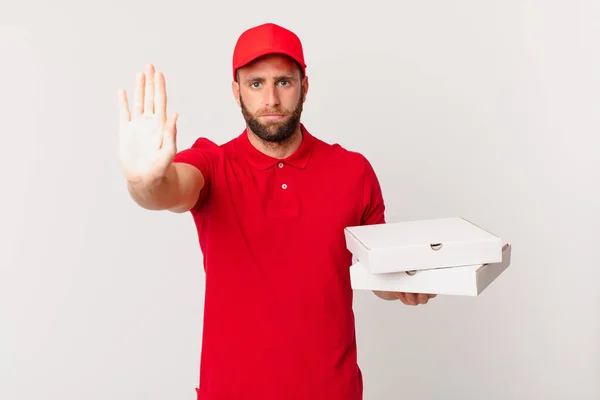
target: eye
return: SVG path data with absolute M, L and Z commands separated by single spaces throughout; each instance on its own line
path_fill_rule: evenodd
M 260 82 L 252 82 L 251 85 L 251 87 L 256 88 L 260 87 L 257 85 L 260 85 Z
M 289 81 L 283 80 L 278 83 L 282 84 L 280 85 L 287 86 L 288 82 Z

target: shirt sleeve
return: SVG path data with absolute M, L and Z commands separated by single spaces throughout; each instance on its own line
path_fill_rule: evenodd
M 370 162 L 365 158 L 365 163 L 363 181 L 363 194 L 362 196 L 363 212 L 361 223 L 362 225 L 385 224 L 385 205 L 380 184 L 376 174 Z
M 195 141 L 191 147 L 178 152 L 173 159 L 173 163 L 185 163 L 196 167 L 201 173 L 204 179 L 204 184 L 196 204 L 193 209 L 197 211 L 206 200 L 211 191 L 220 154 L 220 147 L 213 142 L 205 138 L 200 138 Z

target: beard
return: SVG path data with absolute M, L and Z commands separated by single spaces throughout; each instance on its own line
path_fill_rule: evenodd
M 300 120 L 303 108 L 303 93 L 296 107 L 292 111 L 284 108 L 265 109 L 259 111 L 253 116 L 246 107 L 240 93 L 240 101 L 242 113 L 248 126 L 253 133 L 265 142 L 281 144 L 293 136 L 300 124 Z M 281 121 L 272 121 L 264 123 L 259 122 L 258 117 L 266 114 L 281 114 L 286 118 Z

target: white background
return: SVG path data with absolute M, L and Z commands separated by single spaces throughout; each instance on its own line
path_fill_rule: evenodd
M 244 29 L 270 20 L 294 30 L 304 42 L 310 85 L 303 121 L 314 135 L 367 155 L 379 175 L 388 206 L 387 221 L 454 216 L 463 216 L 513 243 L 512 266 L 478 298 L 439 297 L 426 306 L 408 307 L 398 302 L 385 302 L 366 292 L 357 293 L 355 302 L 360 362 L 365 377 L 365 399 L 516 399 L 600 399 L 600 266 L 598 260 L 600 198 L 600 1 L 371 1 L 351 6 L 346 2 L 230 2 L 222 4 L 186 1 L 6 1 L 0 7 L 1 139 L 0 180 L 0 400 L 192 399 L 195 395 L 201 340 L 204 275 L 191 216 L 145 211 L 130 201 L 117 164 L 117 89 L 124 86 L 131 96 L 136 73 L 149 61 L 166 74 L 171 111 L 180 112 L 178 148 L 188 147 L 200 135 L 222 143 L 241 132 L 244 122 L 231 93 L 231 55 L 236 38 Z

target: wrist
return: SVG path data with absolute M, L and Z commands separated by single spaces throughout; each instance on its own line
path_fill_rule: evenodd
M 138 191 L 149 192 L 153 191 L 162 186 L 166 183 L 167 179 L 167 175 L 170 168 L 162 175 L 151 177 L 136 177 L 128 179 L 127 182 L 129 188 Z

